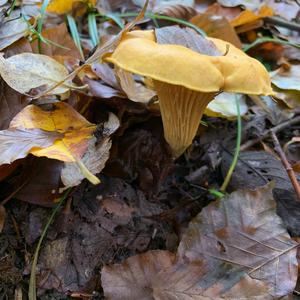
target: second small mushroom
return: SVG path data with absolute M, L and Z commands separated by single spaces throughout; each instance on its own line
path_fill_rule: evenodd
M 133 73 L 151 78 L 158 96 L 164 129 L 165 138 L 171 148 L 174 158 L 179 157 L 191 144 L 196 134 L 204 111 L 209 102 L 219 93 L 223 91 L 229 92 L 260 95 L 268 95 L 273 94 L 268 73 L 261 63 L 245 54 L 245 53 L 229 43 L 218 39 L 208 38 L 208 42 L 213 44 L 222 55 L 212 56 L 200 53 L 181 45 L 171 44 L 157 44 L 154 31 L 132 31 L 125 36 L 112 54 L 106 55 L 105 60 Z

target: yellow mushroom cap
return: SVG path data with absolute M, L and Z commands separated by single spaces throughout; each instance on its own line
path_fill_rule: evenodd
M 171 44 L 158 44 L 153 31 L 132 31 L 124 36 L 114 52 L 106 55 L 104 59 L 130 72 L 152 78 L 154 86 L 158 96 L 160 109 L 164 128 L 164 136 L 170 147 L 175 158 L 180 156 L 192 142 L 197 132 L 203 112 L 208 104 L 219 91 L 268 95 L 273 94 L 268 73 L 260 62 L 248 56 L 243 52 L 229 43 L 218 39 L 209 39 L 209 43 L 213 43 L 221 55 L 217 56 L 211 56 L 197 52 L 181 45 Z
M 201 54 L 185 47 L 180 45 L 168 44 L 156 44 L 154 32 L 150 31 L 133 31 L 125 35 L 125 36 L 113 53 L 106 56 L 105 60 L 117 65 L 117 66 L 133 73 L 138 74 L 155 79 L 155 80 L 175 85 L 180 85 L 195 91 L 208 92 L 214 92 L 223 91 L 250 94 L 269 95 L 273 94 L 268 73 L 262 64 L 257 60 L 250 57 L 242 51 L 229 43 L 218 39 L 208 38 L 223 55 L 219 56 L 212 56 Z

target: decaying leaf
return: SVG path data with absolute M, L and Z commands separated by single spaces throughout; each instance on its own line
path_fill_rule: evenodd
M 17 128 L 8 128 L 10 129 L 0 131 L 0 150 L 1 154 L 0 159 L 0 164 L 8 164 L 18 159 L 26 157 L 29 153 L 35 149 L 40 149 L 44 148 L 51 147 L 56 140 L 61 139 L 63 135 L 57 132 L 51 132 L 43 130 L 36 128 L 27 129 Z
M 17 91 L 24 94 L 28 93 L 32 89 L 43 86 L 48 87 L 60 81 L 68 75 L 68 72 L 66 68 L 51 57 L 45 55 L 29 53 L 24 53 L 12 56 L 5 60 L 2 55 L 0 58 L 0 75 L 5 80 L 8 85 Z M 69 90 L 71 83 L 66 82 L 52 91 L 53 94 L 61 94 Z
M 275 181 L 274 193 L 274 197 L 277 203 L 277 213 L 282 219 L 289 232 L 293 236 L 300 236 L 300 203 L 297 199 L 293 187 L 285 169 L 284 168 L 280 160 L 269 153 L 264 151 L 246 151 L 240 153 L 238 162 L 236 166 L 235 171 L 232 176 L 229 187 L 233 190 L 244 188 L 254 188 L 262 186 L 271 181 Z M 232 161 L 232 155 L 230 155 L 226 152 L 223 153 L 221 168 L 223 175 L 226 175 Z M 298 176 L 298 180 L 300 180 L 300 176 Z
M 88 169 L 92 174 L 100 173 L 109 157 L 109 152 L 111 145 L 110 135 L 114 133 L 118 129 L 119 125 L 119 120 L 114 114 L 110 113 L 108 122 L 104 123 L 103 133 L 103 137 L 98 142 L 95 137 L 89 141 L 88 149 L 84 155 L 81 160 L 82 162 Z M 67 187 L 76 186 L 85 178 L 80 169 L 77 163 L 66 163 L 61 173 L 61 177 L 63 184 Z
M 213 56 L 218 56 L 222 54 L 220 52 L 212 42 L 201 36 L 193 30 L 189 28 L 181 28 L 177 26 L 162 27 L 164 28 L 155 29 L 155 33 L 156 39 L 158 44 L 172 44 L 181 45 L 194 51 L 199 53 L 208 55 Z
M 272 184 L 253 191 L 238 191 L 205 207 L 202 211 L 189 225 L 183 236 L 179 246 L 176 260 L 171 266 L 166 257 L 170 257 L 168 252 L 161 254 L 167 264 L 158 259 L 158 267 L 153 268 L 153 253 L 150 252 L 130 258 L 121 264 L 102 268 L 102 285 L 107 299 L 124 299 L 136 300 L 140 299 L 175 300 L 238 299 L 252 300 L 257 299 L 271 299 L 289 294 L 294 288 L 297 277 L 297 268 L 296 249 L 298 244 L 291 240 L 280 219 L 275 213 L 275 203 L 272 197 Z
M 27 35 L 28 33 L 28 25 L 25 20 L 21 17 L 20 11 L 14 11 L 10 18 L 6 18 L 4 22 L 0 25 L 0 50 L 2 50 L 21 38 Z
M 237 116 L 237 110 L 235 102 L 235 97 L 236 99 L 236 96 L 239 101 L 240 105 L 240 114 L 243 115 L 247 113 L 248 109 L 248 107 L 246 103 L 245 95 L 240 94 L 236 94 L 223 92 L 215 97 L 214 100 L 209 103 L 205 111 L 205 114 L 209 116 L 218 117 L 233 118 Z
M 238 191 L 223 199 L 206 206 L 199 215 L 191 222 L 180 243 L 178 253 L 181 258 L 194 262 L 203 260 L 210 265 L 211 270 L 221 269 L 227 266 L 227 275 L 232 274 L 235 278 L 227 288 L 234 287 L 245 275 L 268 285 L 268 293 L 275 298 L 289 294 L 295 286 L 297 275 L 297 264 L 296 255 L 297 243 L 291 240 L 282 221 L 276 214 L 276 206 L 272 194 L 272 183 L 254 191 Z
M 61 102 L 52 105 L 48 111 L 34 105 L 29 105 L 18 114 L 16 116 L 11 122 L 10 127 L 18 131 L 22 130 L 26 132 L 37 131 L 50 133 L 55 136 L 55 140 L 54 144 L 41 149 L 37 147 L 30 150 L 30 153 L 36 156 L 44 156 L 67 162 L 73 162 L 82 157 L 86 150 L 89 139 L 91 139 L 95 126 L 90 123 L 69 105 L 65 103 Z M 31 139 L 32 144 L 35 140 Z

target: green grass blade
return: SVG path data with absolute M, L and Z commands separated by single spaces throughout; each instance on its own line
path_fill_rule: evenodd
M 97 46 L 99 42 L 99 37 L 97 27 L 96 17 L 94 13 L 89 13 L 88 18 L 88 24 L 89 34 L 91 38 L 92 44 L 93 47 Z
M 42 42 L 40 38 L 43 26 L 45 12 L 50 0 L 44 0 L 42 6 L 41 5 L 40 15 L 38 19 L 37 26 L 38 38 L 38 50 L 40 54 L 42 50 L 41 47 L 41 42 Z
M 67 20 L 71 33 L 73 39 L 75 44 L 79 51 L 81 56 L 81 58 L 84 62 L 84 56 L 83 51 L 81 45 L 79 33 L 77 27 L 75 20 L 71 15 L 67 15 Z
M 243 47 L 244 52 L 245 52 L 249 51 L 252 48 L 260 44 L 267 43 L 265 42 L 270 42 L 279 44 L 293 46 L 293 47 L 300 48 L 300 45 L 280 39 L 276 38 L 266 37 L 262 37 L 257 39 L 252 43 Z
M 44 228 L 37 245 L 34 255 L 31 270 L 29 285 L 28 298 L 30 300 L 35 300 L 37 299 L 36 290 L 36 267 L 40 249 L 43 241 L 51 224 L 54 219 L 54 218 L 59 211 L 64 201 L 67 197 L 72 189 L 68 189 L 62 197 L 56 206 L 53 210 Z
M 111 12 L 107 13 L 103 16 L 107 17 L 107 18 L 112 20 L 122 29 L 124 28 L 124 24 L 121 18 L 118 14 L 110 13 Z M 135 16 L 139 15 L 138 14 L 137 12 Z

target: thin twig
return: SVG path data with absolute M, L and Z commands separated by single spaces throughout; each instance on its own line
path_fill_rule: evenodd
M 298 23 L 288 21 L 281 18 L 272 16 L 273 17 L 265 17 L 263 22 L 275 25 L 278 25 L 280 27 L 288 28 L 288 29 L 296 31 L 300 31 L 300 24 L 296 24 Z
M 277 133 L 290 126 L 300 123 L 300 116 L 298 116 L 290 120 L 284 122 L 270 129 L 265 131 L 261 136 L 255 139 L 247 141 L 246 143 L 242 144 L 240 150 L 243 151 L 251 147 L 268 137 L 272 131 L 275 133 Z
M 293 169 L 288 161 L 286 156 L 280 144 L 275 132 L 272 129 L 271 131 L 271 135 L 274 145 L 275 150 L 280 157 L 282 163 L 285 168 L 288 175 L 290 179 L 296 193 L 299 201 L 300 201 L 300 186 Z
M 28 184 L 31 178 L 29 176 L 24 182 L 9 195 L 0 203 L 1 206 L 3 206 L 9 201 L 21 190 Z

